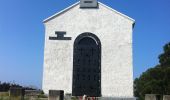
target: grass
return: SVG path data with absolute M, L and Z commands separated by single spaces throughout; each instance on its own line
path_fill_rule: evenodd
M 9 93 L 7 92 L 0 92 L 0 100 L 21 100 L 21 97 L 9 97 Z M 37 98 L 33 97 L 24 97 L 24 100 L 48 100 L 47 96 L 46 96 L 42 94 L 40 94 L 40 96 L 39 94 Z
M 10 100 L 9 97 L 9 93 L 7 92 L 0 92 L 0 100 Z
M 0 100 L 10 100 L 9 97 L 0 97 Z
M 9 93 L 7 92 L 0 92 L 0 97 L 9 96 Z

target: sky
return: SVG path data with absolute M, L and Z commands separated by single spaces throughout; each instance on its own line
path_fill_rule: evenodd
M 41 88 L 42 84 L 43 61 L 44 49 L 44 35 L 45 35 L 43 22 L 42 21 L 48 17 L 56 13 L 80 0 L 0 0 L 0 81 L 5 82 L 14 82 L 26 86 L 33 86 Z M 139 76 L 145 71 L 149 68 L 153 67 L 158 64 L 159 64 L 158 55 L 162 53 L 163 51 L 162 47 L 167 43 L 170 42 L 170 0 L 99 0 L 99 1 L 124 14 L 134 19 L 136 24 L 133 31 L 133 59 L 134 75 L 134 79 Z

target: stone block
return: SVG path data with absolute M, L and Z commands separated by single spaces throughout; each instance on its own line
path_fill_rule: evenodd
M 47 100 L 64 100 L 64 91 L 62 90 L 49 90 L 49 98 L 48 96 L 49 99 Z
M 98 8 L 98 4 L 97 0 L 80 0 L 80 8 Z
M 163 100 L 170 100 L 170 95 L 164 95 L 163 98 Z
M 13 100 L 24 100 L 25 90 L 23 88 L 15 87 L 11 87 L 9 91 L 10 99 Z
M 145 96 L 145 100 L 162 100 L 162 99 L 161 95 L 157 94 L 146 94 Z

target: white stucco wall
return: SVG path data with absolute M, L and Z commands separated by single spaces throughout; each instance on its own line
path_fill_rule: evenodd
M 105 7 L 104 5 L 100 4 L 98 9 L 80 9 L 78 4 L 74 7 L 54 18 L 45 23 L 45 42 L 44 61 L 43 84 L 43 89 L 45 93 L 48 93 L 48 89 L 64 90 L 65 93 L 72 93 L 72 81 L 73 59 L 73 44 L 76 37 L 82 33 L 86 32 L 90 32 L 96 35 L 100 39 L 101 43 L 102 50 L 101 59 L 101 86 L 102 96 L 123 97 L 133 97 L 133 76 L 132 53 L 132 27 L 133 21 Z M 72 40 L 49 40 L 49 36 L 56 36 L 55 31 L 67 31 L 66 37 L 72 37 Z

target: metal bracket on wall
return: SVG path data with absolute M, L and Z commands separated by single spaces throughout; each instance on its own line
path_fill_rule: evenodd
M 58 36 L 56 37 L 49 37 L 49 40 L 71 40 L 71 37 L 64 37 L 65 34 L 66 36 L 66 32 L 62 31 L 57 31 L 54 33 Z

